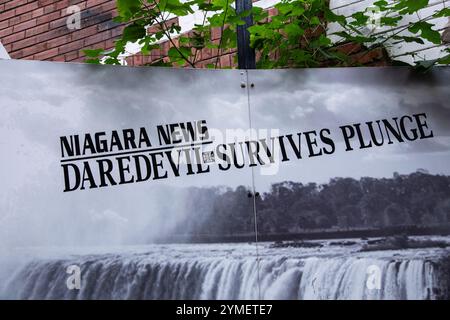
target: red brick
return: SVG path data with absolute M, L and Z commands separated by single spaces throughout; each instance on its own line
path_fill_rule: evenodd
M 4 45 L 5 50 L 9 53 L 12 52 L 12 45 L 10 44 L 6 45 Z
M 58 4 L 58 9 L 64 10 L 64 12 L 66 11 L 65 9 L 70 6 L 76 5 L 82 9 L 86 7 L 87 0 L 67 0 L 65 1 L 61 1 L 58 3 L 63 3 L 63 5 Z M 107 1 L 111 1 L 115 2 L 115 0 L 104 0 Z
M 26 37 L 34 36 L 35 35 L 45 32 L 49 30 L 49 25 L 47 24 L 43 24 L 26 30 Z
M 114 48 L 115 44 L 113 39 L 109 39 L 105 41 L 105 49 L 110 49 Z
M 72 36 L 72 40 L 76 40 L 88 37 L 88 36 L 93 35 L 97 33 L 97 29 L 95 25 L 90 27 L 80 29 L 80 30 L 73 31 Z
M 375 60 L 380 60 L 385 58 L 386 56 L 385 50 L 382 48 L 376 48 L 372 50 L 369 50 L 371 51 L 361 53 L 351 57 L 353 61 L 355 61 L 363 65 L 363 64 L 367 64 L 372 62 Z
M 21 49 L 32 45 L 36 44 L 36 38 L 29 38 L 20 41 L 14 42 L 12 44 L 12 49 L 13 51 Z
M 110 31 L 106 31 L 104 32 L 98 33 L 92 36 L 88 37 L 84 40 L 84 45 L 86 46 L 106 40 L 110 38 L 111 37 L 111 33 Z
M 112 19 L 112 10 L 103 12 L 98 11 L 98 14 L 94 14 L 81 19 L 81 28 L 85 28 L 89 26 L 96 25 L 102 22 L 107 21 Z M 67 20 L 67 16 L 64 16 L 64 17 L 54 20 L 50 22 L 50 28 L 56 28 L 61 27 L 66 25 Z M 100 7 L 96 9 L 100 11 Z
M 78 51 L 71 51 L 73 52 L 66 53 L 64 56 L 66 61 L 70 61 L 74 60 L 78 58 Z
M 211 48 L 211 57 L 215 58 L 216 57 L 219 55 L 219 50 L 216 48 Z
M 222 55 L 220 58 L 220 62 L 219 60 L 220 65 L 222 68 L 227 67 L 231 67 L 231 62 L 230 55 Z
M 14 10 L 8 10 L 10 11 L 5 11 L 0 13 L 0 21 L 3 21 L 14 17 L 15 15 Z
M 0 22 L 0 30 L 7 28 L 9 26 L 9 22 L 7 20 L 5 21 Z
M 38 53 L 34 55 L 33 59 L 38 60 L 45 60 L 55 56 L 58 55 L 58 48 L 55 48 L 51 49 Z
M 48 47 L 51 48 L 57 47 L 67 43 L 71 41 L 71 39 L 70 35 L 65 35 L 63 36 L 49 40 L 48 42 L 47 40 Z
M 84 63 L 85 59 L 85 57 L 83 56 L 79 57 L 78 58 L 71 61 L 73 63 Z
M 56 11 L 56 3 L 53 3 L 44 7 L 44 14 L 50 13 Z
M 14 0 L 7 2 L 5 5 L 5 10 L 7 10 L 18 7 L 19 6 L 24 5 L 26 4 L 28 0 Z
M 56 10 L 59 10 L 64 9 L 65 12 L 66 10 L 70 5 L 68 0 L 61 0 L 56 2 Z
M 64 26 L 67 24 L 67 17 L 63 17 L 61 18 L 50 22 L 50 28 L 53 29 Z
M 2 38 L 2 43 L 5 44 L 14 43 L 25 38 L 25 33 L 23 30 L 22 32 L 11 34 L 13 35 L 7 36 Z
M 52 61 L 63 62 L 65 61 L 65 57 L 64 55 L 61 55 L 53 57 L 50 59 Z
M 358 52 L 362 49 L 362 46 L 359 44 L 350 42 L 338 46 L 336 49 L 341 52 L 345 54 L 357 53 Z
M 59 49 L 58 53 L 61 54 L 67 53 L 73 51 L 77 51 L 83 48 L 84 42 L 84 40 L 82 39 L 80 40 L 75 41 L 68 43 L 67 43 L 59 47 Z
M 39 8 L 35 10 L 33 10 L 32 15 L 33 18 L 35 18 L 39 16 L 42 16 L 44 13 L 44 8 L 40 7 L 42 8 Z
M 112 38 L 115 38 L 121 35 L 125 26 L 119 26 L 113 29 L 111 34 Z
M 211 28 L 211 39 L 213 40 L 220 39 L 222 32 L 221 28 L 219 27 L 213 27 L 215 28 Z
M 37 18 L 37 24 L 40 25 L 38 24 L 48 23 L 60 17 L 60 13 L 59 11 L 57 12 L 53 12 L 49 14 L 44 14 L 44 15 Z
M 100 41 L 102 42 L 95 43 L 87 46 L 83 46 L 80 48 L 81 50 L 90 49 L 106 49 L 106 41 Z
M 20 15 L 16 16 L 15 16 L 9 20 L 10 25 L 13 26 L 31 19 L 32 18 L 32 14 L 31 12 Z
M 85 61 L 81 49 L 92 48 L 100 48 L 109 49 L 114 47 L 114 39 L 122 33 L 124 26 L 116 23 L 111 20 L 116 15 L 115 0 L 39 0 L 24 4 L 20 7 L 18 15 L 10 17 L 10 22 L 4 23 L 0 22 L 0 29 L 6 29 L 0 35 L 11 36 L 11 31 L 19 30 L 19 37 L 17 41 L 4 45 L 14 50 L 12 56 L 20 58 L 60 61 Z M 169 42 L 164 42 L 160 50 L 153 50 L 150 55 L 144 56 L 140 54 L 127 59 L 131 65 L 142 65 L 151 63 L 163 58 L 167 61 L 167 52 L 170 46 Z M 82 30 L 68 30 L 66 26 L 67 12 L 67 7 L 76 3 L 82 10 Z M 202 62 L 196 63 L 200 66 L 204 66 L 208 63 L 216 63 L 217 50 L 204 49 L 198 51 L 196 60 Z M 231 67 L 234 63 L 233 59 L 235 55 L 232 51 L 228 50 L 218 58 L 222 67 Z M 214 32 L 215 43 L 219 42 L 220 34 L 220 28 L 216 28 Z M 28 22 L 35 20 L 37 24 L 24 29 Z M 167 24 L 178 23 L 177 18 L 170 20 Z M 21 33 L 25 32 L 24 38 L 20 39 Z M 13 18 L 14 25 L 9 24 Z M 5 14 L 1 12 L 0 19 Z M 17 0 L 11 2 L 20 3 Z
M 45 6 L 54 2 L 56 0 L 38 0 L 39 6 Z
M 51 30 L 48 31 L 43 33 L 38 34 L 36 37 L 38 42 L 48 41 L 48 40 L 59 37 L 63 35 L 69 34 L 69 30 L 63 28 L 60 28 Z
M 0 32 L 0 39 L 1 39 L 11 34 L 12 34 L 13 28 L 14 27 L 8 27 L 10 28 L 1 29 Z
M 25 5 L 20 6 L 15 9 L 15 14 L 18 15 L 22 14 L 23 13 L 37 9 L 39 6 L 38 2 L 31 2 Z
M 27 21 L 16 25 L 14 25 L 14 32 L 17 32 L 34 27 L 35 25 L 36 27 L 36 19 L 32 19 L 34 20 Z
M 205 48 L 201 50 L 201 58 L 199 59 L 203 60 L 208 59 L 212 57 L 212 50 L 208 48 Z
M 47 43 L 43 42 L 45 43 L 39 43 L 35 45 L 24 48 L 22 50 L 18 51 L 16 51 L 17 53 L 22 55 L 24 57 L 32 56 L 34 54 L 43 51 L 47 49 Z
M 142 65 L 143 63 L 143 58 L 141 54 L 138 54 L 133 56 L 133 65 Z
M 112 1 L 110 0 L 88 0 L 87 3 L 86 7 L 91 7 L 107 2 Z

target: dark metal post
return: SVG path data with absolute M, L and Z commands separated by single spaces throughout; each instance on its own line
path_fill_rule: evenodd
M 253 25 L 252 14 L 244 18 L 245 25 L 237 26 L 237 38 L 238 60 L 238 69 L 256 69 L 256 65 L 255 52 L 250 46 L 250 35 L 247 28 Z M 241 13 L 247 10 L 252 10 L 252 0 L 236 0 L 236 10 L 237 14 Z

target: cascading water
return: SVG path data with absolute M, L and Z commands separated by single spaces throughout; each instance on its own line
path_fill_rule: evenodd
M 239 254 L 235 254 L 240 248 L 225 250 L 211 247 L 210 252 L 195 256 L 194 248 L 190 254 L 183 254 L 181 250 L 164 259 L 162 252 L 169 252 L 167 246 L 163 251 L 148 253 L 92 254 L 63 258 L 36 258 L 4 277 L 0 291 L 3 298 L 18 299 L 258 299 L 258 275 L 256 258 L 244 250 Z M 363 254 L 310 256 L 311 251 L 301 249 L 308 252 L 305 256 L 288 250 L 281 251 L 274 257 L 272 251 L 263 252 L 259 265 L 259 287 L 262 299 L 448 299 L 448 268 L 446 260 L 438 257 L 433 260 L 414 254 L 392 258 L 392 254 L 374 258 Z M 66 282 L 69 275 L 66 271 L 69 265 L 80 266 L 82 283 L 80 290 L 68 290 Z M 379 271 L 380 278 L 374 282 L 375 288 L 368 285 L 371 267 Z

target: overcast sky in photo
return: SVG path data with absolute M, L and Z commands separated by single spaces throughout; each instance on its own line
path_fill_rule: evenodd
M 359 178 L 364 176 L 379 177 L 392 177 L 393 172 L 404 174 L 413 172 L 420 168 L 435 174 L 450 174 L 450 109 L 449 70 L 441 68 L 430 74 L 417 74 L 402 68 L 349 68 L 333 69 L 316 69 L 261 71 L 250 71 L 250 79 L 255 85 L 251 95 L 251 104 L 253 128 L 279 128 L 280 134 L 284 134 L 329 128 L 338 147 L 333 155 L 282 163 L 276 176 L 255 175 L 258 185 L 264 190 L 273 182 L 287 180 L 323 183 L 336 176 Z M 434 138 L 346 152 L 339 126 L 357 123 L 361 123 L 364 129 L 364 122 L 416 114 L 424 112 L 427 116 L 427 124 L 434 134 Z

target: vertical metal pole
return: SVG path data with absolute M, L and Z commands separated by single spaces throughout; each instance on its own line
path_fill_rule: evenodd
M 245 25 L 237 26 L 237 38 L 238 60 L 238 69 L 256 69 L 256 65 L 255 52 L 250 46 L 250 35 L 247 28 L 253 25 L 252 14 L 244 18 Z M 252 10 L 252 0 L 236 0 L 236 9 L 237 15 L 247 10 Z

